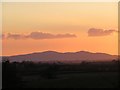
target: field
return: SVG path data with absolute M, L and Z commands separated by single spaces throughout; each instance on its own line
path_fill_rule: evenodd
M 118 73 L 112 72 L 98 72 L 94 73 L 76 73 L 66 74 L 62 74 L 58 76 L 60 78 L 54 79 L 40 79 L 39 76 L 30 76 L 28 77 L 27 75 L 26 79 L 24 76 L 24 79 L 27 83 L 27 87 L 32 88 L 113 88 L 118 87 Z
M 44 63 L 45 64 L 40 63 L 26 62 L 19 63 L 15 62 L 11 63 L 7 61 L 5 62 L 3 62 L 3 88 L 118 88 L 119 86 L 119 75 L 118 70 L 119 70 L 117 62 L 94 63 L 90 63 L 72 64 L 54 64 L 56 63 L 52 64 Z

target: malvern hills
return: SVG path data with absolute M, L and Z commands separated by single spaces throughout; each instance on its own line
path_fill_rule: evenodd
M 28 54 L 20 55 L 8 56 L 9 60 L 11 61 L 15 61 L 19 62 L 24 61 L 30 61 L 37 62 L 41 61 L 42 62 L 51 62 L 55 61 L 58 62 L 56 61 L 67 62 L 74 62 L 89 61 L 87 62 L 92 61 L 110 61 L 118 58 L 118 56 L 116 55 L 112 55 L 104 53 L 94 53 L 86 51 L 72 52 L 67 52 L 63 53 L 54 51 L 46 51 L 44 52 L 40 52 Z

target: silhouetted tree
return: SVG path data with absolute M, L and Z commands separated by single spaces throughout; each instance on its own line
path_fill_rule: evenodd
M 57 77 L 57 72 L 59 67 L 56 65 L 49 65 L 46 69 L 41 72 L 41 76 L 44 78 L 51 79 L 53 79 Z
M 3 75 L 2 79 L 3 77 L 2 81 L 3 89 L 6 88 L 18 88 L 22 87 L 21 80 L 17 75 L 16 65 L 12 63 L 9 62 L 9 60 L 4 60 L 2 63 L 2 77 Z

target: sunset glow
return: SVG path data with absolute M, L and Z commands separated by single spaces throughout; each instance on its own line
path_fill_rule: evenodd
M 101 52 L 115 55 L 118 54 L 118 13 L 117 9 L 118 7 L 117 3 L 113 2 L 99 2 L 101 3 L 95 2 L 97 3 L 89 2 L 85 3 L 81 2 L 77 3 L 69 2 L 64 3 L 64 2 L 59 3 L 47 2 L 45 3 L 42 2 L 38 3 L 3 3 L 3 33 L 5 36 L 5 38 L 3 38 L 3 56 L 10 55 L 25 54 L 35 52 L 39 52 L 51 50 L 53 51 L 64 52 L 73 52 L 80 51 L 85 50 L 83 51 L 97 52 Z M 96 30 L 92 33 L 93 37 L 88 35 L 88 31 L 93 28 Z M 17 34 L 18 39 L 14 39 Z

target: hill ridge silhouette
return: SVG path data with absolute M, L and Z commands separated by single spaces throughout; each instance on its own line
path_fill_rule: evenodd
M 17 62 L 24 61 L 31 61 L 35 62 L 40 61 L 48 61 L 52 62 L 53 61 L 74 61 L 72 62 L 80 61 L 78 62 L 85 61 L 106 61 L 110 60 L 117 59 L 117 55 L 112 55 L 105 53 L 95 53 L 87 51 L 70 52 L 62 52 L 52 51 L 48 50 L 50 51 L 38 52 L 37 52 L 26 54 L 18 55 L 8 56 L 9 60 L 14 61 L 19 61 Z

